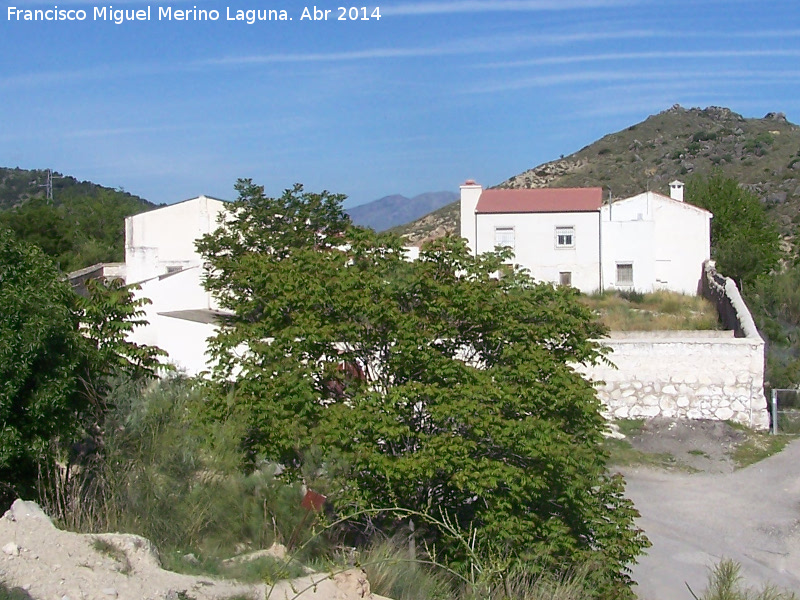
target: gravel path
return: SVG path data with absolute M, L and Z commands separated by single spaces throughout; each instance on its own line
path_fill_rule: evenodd
M 689 473 L 631 467 L 622 469 L 627 482 L 627 493 L 641 513 L 639 524 L 646 532 L 653 545 L 634 569 L 633 578 L 640 583 L 637 590 L 640 600 L 692 600 L 686 584 L 699 596 L 707 582 L 708 568 L 725 556 L 742 564 L 742 574 L 750 585 L 759 587 L 768 582 L 795 591 L 800 591 L 800 439 L 775 456 L 733 473 Z

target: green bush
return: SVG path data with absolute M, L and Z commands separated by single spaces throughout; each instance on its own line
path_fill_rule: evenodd
M 133 384 L 120 384 L 109 394 L 110 407 L 102 449 L 63 476 L 52 475 L 41 487 L 46 508 L 67 527 L 81 531 L 124 531 L 145 536 L 167 553 L 177 551 L 197 553 L 204 557 L 227 557 L 242 551 L 269 547 L 274 541 L 299 544 L 308 540 L 313 521 L 300 506 L 302 496 L 299 482 L 289 486 L 275 478 L 276 465 L 265 463 L 245 471 L 245 460 L 239 445 L 241 430 L 235 423 L 220 423 L 211 428 L 200 428 L 193 417 L 204 400 L 202 387 L 189 381 L 173 379 L 151 384 L 147 390 Z
M 706 589 L 698 600 L 796 600 L 797 596 L 793 592 L 782 590 L 770 585 L 766 586 L 759 591 L 745 587 L 741 573 L 741 568 L 739 564 L 729 559 L 722 559 L 711 571 Z
M 442 568 L 425 564 L 410 557 L 408 547 L 398 538 L 378 541 L 359 557 L 359 561 L 365 570 L 372 592 L 398 600 L 447 600 L 453 597 L 456 587 L 455 578 Z
M 628 301 L 636 304 L 640 304 L 644 301 L 645 295 L 643 292 L 632 289 L 630 290 L 620 290 L 618 293 L 619 296 Z
M 12 234 L 0 227 L 0 424 L 0 480 L 3 484 L 0 497 L 9 504 L 14 495 L 29 496 L 34 488 L 37 466 L 50 455 L 52 444 L 59 440 L 73 441 L 79 432 L 81 417 L 90 407 L 81 384 L 88 359 L 89 346 L 79 331 L 79 316 L 75 295 L 50 260 L 35 246 L 16 240 Z

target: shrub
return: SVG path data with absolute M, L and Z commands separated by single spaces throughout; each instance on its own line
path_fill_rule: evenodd
M 796 600 L 797 596 L 793 592 L 781 590 L 773 586 L 768 585 L 758 591 L 745 587 L 741 573 L 741 568 L 739 564 L 729 559 L 723 559 L 710 571 L 707 588 L 698 600 Z M 696 599 L 698 597 L 691 593 Z
M 365 570 L 373 592 L 397 600 L 447 600 L 453 597 L 456 586 L 455 578 L 440 567 L 429 565 L 410 557 L 408 549 L 398 537 L 376 542 L 364 553 L 360 556 L 359 561 Z
M 206 557 L 231 556 L 243 548 L 255 549 L 266 548 L 276 541 L 301 543 L 308 539 L 313 522 L 299 506 L 302 497 L 299 483 L 289 486 L 275 478 L 275 466 L 264 462 L 248 472 L 243 471 L 246 462 L 239 446 L 242 430 L 232 422 L 218 424 L 210 429 L 200 429 L 193 416 L 203 401 L 203 388 L 189 381 L 174 379 L 156 383 L 145 390 L 136 385 L 120 383 L 111 391 L 111 406 L 102 451 L 92 455 L 65 473 L 55 467 L 41 487 L 44 505 L 50 513 L 69 528 L 87 532 L 124 531 L 145 536 L 166 552 L 194 552 Z
M 81 415 L 90 408 L 81 384 L 88 358 L 89 346 L 79 331 L 79 315 L 74 294 L 51 261 L 37 247 L 16 240 L 10 232 L 0 228 L 0 424 L 0 481 L 9 486 L 0 490 L 0 497 L 8 502 L 12 495 L 29 495 L 34 488 L 37 465 L 50 456 L 54 443 L 59 440 L 70 442 L 78 435 Z
M 631 289 L 632 290 L 622 290 L 618 292 L 618 295 L 624 299 L 630 302 L 640 304 L 644 301 L 645 296 L 643 292 Z

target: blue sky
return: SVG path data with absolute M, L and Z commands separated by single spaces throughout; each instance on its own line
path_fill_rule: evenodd
M 276 0 L 246 2 L 219 0 L 152 2 L 133 0 L 110 2 L 4 0 L 0 32 L 0 167 L 48 168 L 137 194 L 155 202 L 174 202 L 203 193 L 232 200 L 236 178 L 250 177 L 273 195 L 299 181 L 309 189 L 346 193 L 353 205 L 398 192 L 409 196 L 427 191 L 454 190 L 468 177 L 490 186 L 528 168 L 559 157 L 671 106 L 726 106 L 749 117 L 782 110 L 793 123 L 800 120 L 800 11 L 795 1 L 705 0 L 398 0 L 378 4 L 381 20 L 337 21 L 337 6 L 365 6 L 318 0 L 316 7 L 332 10 L 327 21 L 300 20 L 305 3 Z M 27 22 L 7 19 L 8 8 L 86 10 L 86 21 Z M 292 22 L 227 22 L 227 9 L 285 9 Z M 94 6 L 130 10 L 151 7 L 151 20 L 117 23 L 92 20 Z M 218 21 L 158 21 L 158 7 L 220 11 Z

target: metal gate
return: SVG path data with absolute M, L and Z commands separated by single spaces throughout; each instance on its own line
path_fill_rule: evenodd
M 771 420 L 771 430 L 773 434 L 781 433 L 788 434 L 796 434 L 800 433 L 800 390 L 794 389 L 773 389 L 771 392 L 771 408 L 770 412 Z

